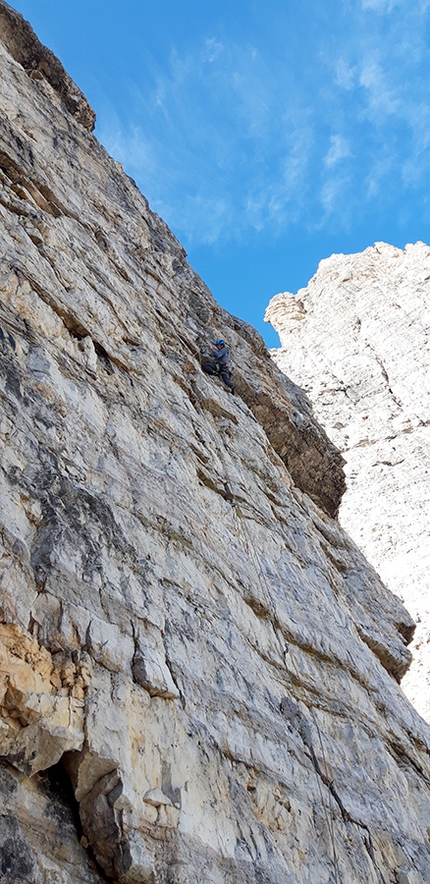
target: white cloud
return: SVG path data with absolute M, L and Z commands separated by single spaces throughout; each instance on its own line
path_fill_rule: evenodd
M 235 40 L 225 32 L 188 42 L 186 52 L 177 45 L 163 66 L 155 62 L 146 80 L 129 85 L 134 112 L 121 119 L 108 115 L 97 131 L 111 153 L 121 161 L 156 209 L 186 242 L 208 242 L 246 237 L 250 230 L 264 230 L 273 236 L 292 223 L 320 227 L 335 222 L 346 226 L 365 203 L 383 211 L 388 190 L 397 188 L 396 200 L 403 189 L 418 188 L 430 171 L 430 111 L 427 95 L 427 56 L 423 16 L 430 0 L 422 0 L 402 10 L 403 0 L 396 0 L 397 15 L 369 15 L 392 11 L 394 0 L 364 0 L 350 4 L 349 19 L 339 17 L 335 42 L 330 31 L 318 30 L 318 22 L 310 26 L 306 64 L 297 34 L 285 27 L 285 39 L 278 41 L 258 38 Z
M 368 108 L 371 113 L 381 115 L 395 114 L 399 112 L 401 105 L 400 95 L 398 93 L 398 89 L 377 58 L 366 60 L 363 66 L 359 78 L 359 82 L 367 91 Z
M 335 84 L 348 91 L 352 89 L 355 83 L 355 77 L 356 71 L 355 67 L 351 66 L 345 57 L 340 57 L 335 64 Z
M 383 13 L 384 12 L 390 12 L 403 1 L 401 0 L 361 0 L 361 5 L 363 10 L 368 10 L 368 9 Z
M 342 191 L 342 182 L 338 179 L 332 178 L 323 185 L 321 191 L 321 195 L 320 197 L 322 206 L 327 214 L 331 214 L 336 211 L 336 206 Z
M 341 135 L 337 134 L 330 137 L 330 148 L 323 161 L 326 166 L 331 167 L 338 164 L 342 160 L 351 156 L 351 153 L 348 141 Z
M 145 137 L 139 126 L 132 126 L 128 131 L 123 128 L 117 116 L 111 112 L 109 119 L 105 117 L 103 124 L 97 131 L 97 136 L 112 156 L 130 170 L 145 169 L 148 175 L 152 175 L 156 171 L 157 162 L 153 147 Z
M 217 60 L 224 50 L 223 44 L 214 38 L 206 38 L 203 54 L 203 59 L 207 62 L 212 63 Z
M 364 181 L 364 196 L 368 202 L 380 197 L 381 190 L 387 183 L 387 179 L 398 180 L 398 170 L 396 167 L 396 156 L 388 154 L 380 157 L 374 161 Z
M 207 197 L 197 194 L 185 199 L 180 206 L 175 200 L 172 204 L 156 198 L 151 201 L 151 207 L 167 221 L 174 230 L 186 231 L 189 246 L 197 244 L 214 244 L 229 232 L 234 216 L 234 209 L 229 200 L 223 197 L 217 198 Z

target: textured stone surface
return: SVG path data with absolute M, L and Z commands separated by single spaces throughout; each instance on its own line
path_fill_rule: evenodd
M 402 605 L 388 591 L 335 519 L 344 483 L 341 457 L 315 420 L 305 395 L 275 367 L 254 329 L 223 311 L 188 265 L 182 248 L 124 173 L 64 103 L 61 91 L 45 79 L 31 78 L 19 60 L 19 25 L 14 17 L 14 44 L 0 46 L 2 70 L 0 232 L 3 259 L 0 276 L 1 523 L 0 530 L 2 784 L 8 799 L 0 813 L 1 869 L 5 882 L 42 884 L 113 880 L 128 884 L 306 884 L 408 881 L 425 884 L 430 858 L 430 733 L 396 683 L 408 667 L 413 622 Z M 222 333 L 235 355 L 235 396 L 201 372 L 198 352 Z M 62 813 L 67 821 L 59 839 L 55 821 Z
M 414 661 L 401 685 L 422 716 L 430 720 L 430 537 L 429 530 L 430 490 L 430 248 L 422 243 L 407 246 L 405 251 L 380 243 L 358 255 L 334 255 L 322 263 L 307 289 L 294 296 L 286 292 L 273 298 L 267 311 L 267 317 L 281 335 L 282 349 L 273 353 L 276 363 L 308 391 L 317 416 L 343 453 L 346 461 L 347 491 L 342 502 L 340 520 L 377 569 L 385 583 L 403 599 L 418 625 L 412 650 Z

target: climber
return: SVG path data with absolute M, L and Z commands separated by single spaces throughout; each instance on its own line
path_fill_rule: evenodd
M 218 339 L 215 343 L 216 350 L 208 357 L 204 357 L 204 361 L 202 361 L 202 370 L 206 373 L 211 375 L 215 374 L 219 374 L 227 388 L 234 394 L 234 385 L 231 378 L 230 351 L 224 340 Z

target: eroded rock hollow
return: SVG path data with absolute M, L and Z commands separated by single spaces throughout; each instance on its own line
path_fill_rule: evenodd
M 430 858 L 429 731 L 397 684 L 409 666 L 413 621 L 399 600 L 390 593 L 336 520 L 344 484 L 341 455 L 315 420 L 306 395 L 275 367 L 257 331 L 221 309 L 187 262 L 184 250 L 128 177 L 92 135 L 95 115 L 59 63 L 11 8 L 0 1 L 0 60 L 2 76 L 0 127 L 0 395 L 1 399 L 0 722 L 0 880 L 6 884 L 95 884 L 102 881 L 149 884 L 363 884 L 425 884 Z M 200 371 L 199 351 L 221 334 L 234 351 L 236 395 Z

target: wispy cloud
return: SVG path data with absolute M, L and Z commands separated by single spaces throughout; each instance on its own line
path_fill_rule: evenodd
M 402 0 L 361 0 L 361 5 L 363 10 L 372 10 L 383 13 L 390 12 L 397 6 L 401 4 Z
M 351 211 L 347 207 L 345 199 L 345 190 L 348 185 L 347 177 L 339 175 L 331 178 L 325 181 L 321 189 L 320 200 L 325 214 L 319 223 L 320 228 L 327 218 L 335 213 L 346 226 Z
M 349 90 L 353 89 L 356 73 L 355 68 L 351 66 L 348 60 L 344 56 L 340 56 L 335 63 L 335 85 L 339 86 L 344 89 Z
M 339 134 L 335 134 L 330 137 L 330 148 L 323 160 L 326 166 L 332 167 L 338 164 L 343 160 L 351 156 L 351 152 L 348 140 L 343 136 Z
M 127 99 L 132 111 L 105 109 L 98 130 L 99 137 L 135 178 L 151 202 L 186 242 L 212 242 L 244 237 L 252 230 L 270 230 L 274 236 L 290 225 L 349 225 L 352 217 L 373 204 L 381 211 L 400 199 L 401 192 L 420 188 L 430 172 L 430 113 L 428 97 L 428 66 L 424 24 L 430 0 L 357 0 L 349 3 L 346 16 L 344 0 L 331 0 L 330 16 L 324 17 L 324 3 L 309 22 L 303 16 L 303 32 L 298 32 L 295 18 L 286 10 L 269 20 L 261 13 L 261 35 L 256 29 L 240 37 L 213 31 L 187 43 L 186 49 L 175 45 L 163 62 L 148 63 L 141 81 L 129 83 Z M 332 32 L 333 17 L 337 23 L 336 40 Z
M 394 115 L 401 112 L 401 105 L 402 101 L 399 92 L 397 84 L 394 84 L 389 72 L 375 56 L 365 60 L 361 69 L 359 79 L 359 83 L 367 92 L 367 94 L 364 105 L 368 113 L 373 116 L 378 115 Z
M 216 38 L 207 38 L 205 42 L 203 53 L 203 59 L 207 62 L 212 63 L 217 60 L 224 51 L 224 47 L 223 43 L 216 40 Z

